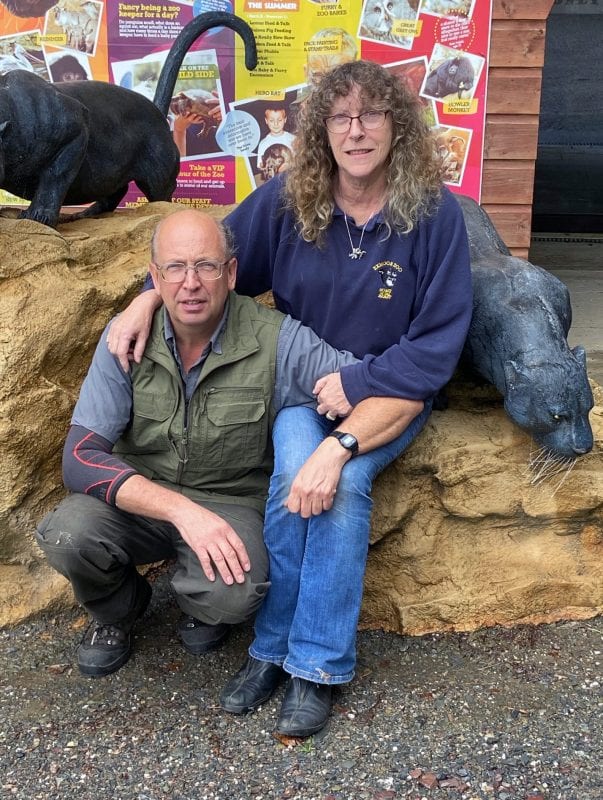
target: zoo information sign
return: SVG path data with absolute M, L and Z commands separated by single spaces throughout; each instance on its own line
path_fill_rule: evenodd
M 209 11 L 231 11 L 246 20 L 254 31 L 258 47 L 258 66 L 252 73 L 245 70 L 242 41 L 230 29 L 218 28 L 203 34 L 183 61 L 171 104 L 169 123 L 182 157 L 175 199 L 195 207 L 237 203 L 255 188 L 287 168 L 294 139 L 296 114 L 310 89 L 331 66 L 361 57 L 381 63 L 412 87 L 420 97 L 442 161 L 447 186 L 480 200 L 491 11 L 491 0 L 340 0 L 332 3 L 309 0 L 233 0 L 195 0 L 191 2 L 134 2 L 113 0 L 27 0 L 1 0 L 0 73 L 17 68 L 29 70 L 50 81 L 85 79 L 108 80 L 152 98 L 157 80 L 171 44 L 183 26 L 196 14 Z M 146 200 L 133 183 L 121 206 L 128 207 Z M 19 202 L 6 192 L 0 192 L 1 202 Z

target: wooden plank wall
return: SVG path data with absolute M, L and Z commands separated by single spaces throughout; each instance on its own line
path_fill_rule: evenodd
M 546 20 L 555 0 L 493 0 L 491 38 L 481 203 L 492 219 L 500 235 L 514 255 L 527 259 L 530 242 L 534 175 L 537 148 L 542 69 L 544 62 Z

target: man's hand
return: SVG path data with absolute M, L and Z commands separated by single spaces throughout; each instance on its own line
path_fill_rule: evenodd
M 341 446 L 336 439 L 329 437 L 323 441 L 301 467 L 293 482 L 285 505 L 291 513 L 298 513 L 304 518 L 320 514 L 332 507 L 337 487 L 343 467 L 352 455 Z
M 196 554 L 208 579 L 213 582 L 216 576 L 214 566 L 226 584 L 243 583 L 245 579 L 244 573 L 250 570 L 250 562 L 246 549 L 241 539 L 227 522 L 212 512 L 191 502 L 191 506 L 180 509 L 173 515 L 172 521 L 184 540 Z
M 107 338 L 108 348 L 112 355 L 117 357 L 124 371 L 129 372 L 131 359 L 140 364 L 151 327 L 154 312 L 161 303 L 160 295 L 153 290 L 143 292 L 132 300 L 130 304 L 111 324 Z
M 317 398 L 318 403 L 317 410 L 319 414 L 329 415 L 329 418 L 344 417 L 348 416 L 352 410 L 352 407 L 347 399 L 342 386 L 341 376 L 339 372 L 334 372 L 324 376 L 316 381 L 313 391 Z
M 174 525 L 184 540 L 194 552 L 198 558 L 205 574 L 210 581 L 214 581 L 216 577 L 216 569 L 226 584 L 244 583 L 245 575 L 251 568 L 249 557 L 244 544 L 231 525 L 218 515 L 199 505 L 183 495 L 149 480 L 140 475 L 134 475 L 123 482 L 116 495 L 116 507 L 130 513 L 139 514 L 166 521 Z

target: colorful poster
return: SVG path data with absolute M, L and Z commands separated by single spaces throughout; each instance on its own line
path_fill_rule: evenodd
M 0 5 L 0 73 L 17 68 L 30 69 L 49 81 L 105 79 L 152 98 L 170 47 L 181 28 L 196 15 L 208 11 L 231 11 L 250 23 L 258 45 L 258 67 L 251 72 L 245 69 L 242 40 L 227 27 L 204 32 L 184 59 L 168 110 L 168 123 L 181 156 L 181 168 L 174 200 L 197 207 L 234 203 L 288 167 L 295 133 L 295 113 L 312 87 L 331 66 L 360 57 L 376 61 L 395 73 L 419 94 L 442 164 L 446 183 L 453 190 L 480 200 L 491 11 L 492 0 L 335 0 L 233 0 L 196 0 L 189 2 L 124 2 L 114 0 L 35 0 L 4 0 L 15 11 L 33 7 L 40 16 L 29 20 Z M 127 207 L 146 201 L 141 191 L 132 183 L 121 205 Z M 1 202 L 10 202 L 12 197 L 2 192 Z

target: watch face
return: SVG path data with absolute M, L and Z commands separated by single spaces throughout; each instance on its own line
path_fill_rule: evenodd
M 327 435 L 338 439 L 341 446 L 348 450 L 353 456 L 357 454 L 359 448 L 357 440 L 352 434 L 339 431 L 334 431 Z
M 345 433 L 340 437 L 340 441 L 343 446 L 347 449 L 353 449 L 357 443 L 355 437 L 351 434 Z

